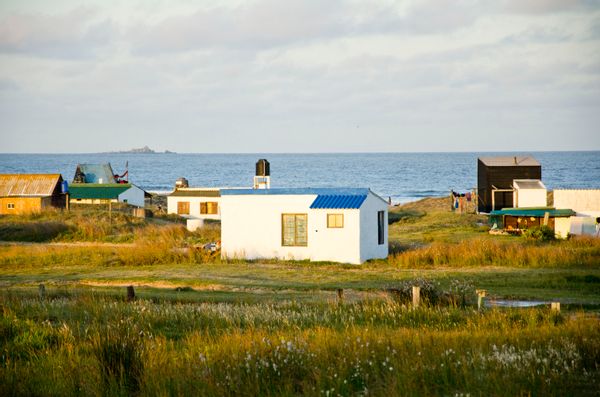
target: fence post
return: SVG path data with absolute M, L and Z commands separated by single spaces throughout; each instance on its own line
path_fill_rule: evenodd
M 45 300 L 46 296 L 45 284 L 39 284 L 38 291 L 39 296 L 40 300 Z
M 342 303 L 344 299 L 344 290 L 342 289 L 337 289 L 337 297 L 338 303 Z
M 413 286 L 412 289 L 412 299 L 413 307 L 417 308 L 420 304 L 420 286 Z
M 135 300 L 135 294 L 134 287 L 131 285 L 127 287 L 127 301 L 130 302 Z
M 478 298 L 478 310 L 481 310 L 483 306 L 484 302 L 484 300 L 487 291 L 482 289 L 477 289 L 476 291 Z
M 555 312 L 560 313 L 561 309 L 560 308 L 560 302 L 556 301 L 558 302 L 551 302 L 551 311 Z

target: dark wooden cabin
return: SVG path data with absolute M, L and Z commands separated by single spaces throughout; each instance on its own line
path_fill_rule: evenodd
M 514 207 L 513 198 L 513 180 L 518 179 L 542 179 L 541 165 L 536 159 L 530 156 L 510 156 L 508 157 L 482 157 L 478 158 L 478 211 L 481 213 L 488 213 L 494 210 L 499 210 L 503 208 L 510 208 Z

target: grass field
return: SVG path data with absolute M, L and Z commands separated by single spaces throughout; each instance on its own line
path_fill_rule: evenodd
M 390 258 L 358 266 L 329 263 L 223 260 L 216 254 L 192 248 L 219 239 L 218 225 L 211 225 L 196 233 L 188 233 L 176 219 L 139 220 L 119 213 L 111 219 L 101 211 L 55 212 L 21 218 L 0 217 L 0 240 L 16 241 L 0 245 L 0 395 L 438 395 L 598 395 L 600 375 L 600 241 L 592 239 L 541 242 L 521 237 L 488 235 L 485 217 L 472 214 L 459 215 L 450 212 L 448 199 L 430 199 L 393 208 L 390 214 Z M 560 315 L 544 307 L 529 309 L 476 309 L 474 289 L 487 289 L 489 299 L 560 300 L 563 310 Z M 426 303 L 418 309 L 411 308 L 404 290 L 420 282 Z M 126 302 L 124 289 L 134 284 L 137 301 Z M 38 294 L 38 284 L 45 284 L 45 295 Z M 343 289 L 343 300 L 339 301 L 337 289 Z M 43 244 L 24 244 L 35 240 Z

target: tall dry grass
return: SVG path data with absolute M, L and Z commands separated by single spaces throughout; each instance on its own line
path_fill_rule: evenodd
M 567 241 L 543 242 L 504 240 L 478 239 L 470 239 L 457 243 L 434 242 L 428 246 L 393 254 L 388 259 L 389 263 L 396 266 L 407 267 L 454 266 L 458 267 L 467 266 L 548 267 L 598 266 L 600 262 L 600 239 L 586 238 L 575 238 Z

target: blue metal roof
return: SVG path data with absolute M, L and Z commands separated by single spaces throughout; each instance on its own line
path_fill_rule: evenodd
M 367 195 L 328 195 L 318 195 L 309 208 L 314 209 L 356 209 L 360 208 L 362 204 L 366 199 Z
M 220 189 L 221 196 L 232 195 L 313 195 L 344 196 L 366 196 L 369 192 L 369 188 L 273 188 L 271 189 Z

